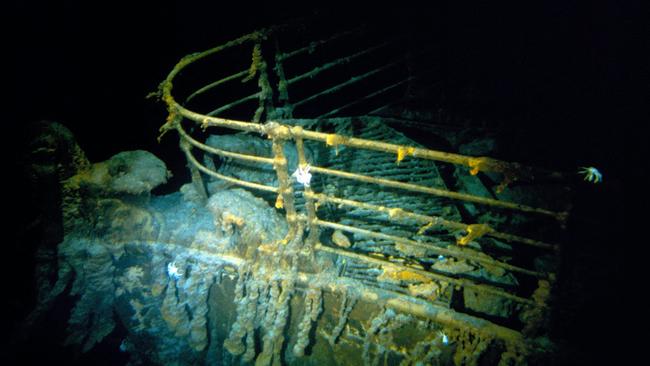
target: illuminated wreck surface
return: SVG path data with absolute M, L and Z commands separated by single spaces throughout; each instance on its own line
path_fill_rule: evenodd
M 67 303 L 65 344 L 85 354 L 110 345 L 117 361 L 130 364 L 207 365 L 253 364 L 258 365 L 381 365 L 500 365 L 545 364 L 553 359 L 557 347 L 549 333 L 549 320 L 569 214 L 571 188 L 576 179 L 563 173 L 490 158 L 498 139 L 486 131 L 470 127 L 459 131 L 416 121 L 433 113 L 415 109 L 411 103 L 430 91 L 428 54 L 399 58 L 403 43 L 362 27 L 299 42 L 294 37 L 283 51 L 283 36 L 292 31 L 281 25 L 251 33 L 209 50 L 187 56 L 174 67 L 155 95 L 170 113 L 161 130 L 161 139 L 178 139 L 192 178 L 173 194 L 152 194 L 152 190 L 166 183 L 171 173 L 164 162 L 146 150 L 122 151 L 103 162 L 90 162 L 64 125 L 44 122 L 31 146 L 33 180 L 44 182 L 59 181 L 64 240 L 39 249 L 37 279 L 38 303 L 23 325 L 26 339 L 52 313 Z M 345 37 L 358 37 L 354 49 L 332 46 Z M 225 87 L 237 89 L 242 97 L 220 96 Z M 43 154 L 55 151 L 56 161 L 42 160 Z M 204 80 L 205 70 L 220 70 Z M 225 59 L 228 66 L 213 68 Z
M 443 364 L 476 362 L 480 359 L 524 359 L 532 353 L 546 352 L 545 338 L 538 338 L 553 277 L 554 245 L 501 233 L 499 225 L 527 225 L 524 216 L 496 214 L 470 206 L 482 216 L 481 223 L 468 226 L 460 223 L 460 211 L 437 196 L 403 193 L 378 185 L 373 186 L 315 175 L 308 187 L 295 181 L 285 189 L 294 191 L 282 200 L 275 191 L 265 195 L 214 179 L 206 185 L 210 197 L 204 201 L 192 183 L 185 184 L 179 192 L 157 197 L 149 192 L 168 178 L 165 163 L 146 151 L 121 152 L 105 162 L 90 164 L 74 141 L 56 142 L 57 146 L 71 146 L 70 171 L 76 173 L 66 180 L 63 189 L 65 240 L 57 246 L 57 281 L 40 283 L 41 303 L 30 319 L 38 319 L 60 295 L 76 299 L 68 321 L 66 344 L 77 344 L 85 353 L 118 328 L 124 332 L 120 348 L 138 362 L 161 364 L 230 364 L 240 362 L 301 364 L 305 362 L 323 364 L 391 362 L 409 364 L 436 362 Z M 343 166 L 358 174 L 383 171 L 382 178 L 406 177 L 405 181 L 445 187 L 434 163 L 419 165 L 407 159 L 397 164 L 395 155 L 371 152 L 350 154 L 351 148 L 314 148 L 309 153 L 311 164 L 333 170 Z M 235 152 L 271 156 L 271 142 L 254 135 L 211 136 L 206 142 Z M 272 167 L 223 161 L 215 171 L 263 183 L 278 184 Z M 333 126 L 343 129 L 361 125 L 359 135 L 384 133 L 398 143 L 413 142 L 375 119 L 337 119 Z M 538 253 L 529 263 L 510 261 L 517 241 L 530 244 L 525 253 Z M 45 125 L 48 142 L 54 137 L 70 136 L 63 126 Z M 299 163 L 294 146 L 284 145 L 289 169 Z M 454 173 L 478 186 L 478 179 L 467 171 Z M 293 222 L 286 220 L 289 204 L 295 205 Z M 318 218 L 311 221 L 304 213 L 310 205 Z M 206 156 L 206 166 L 214 160 Z M 547 225 L 557 225 L 553 217 Z M 527 340 L 526 333 L 537 335 Z

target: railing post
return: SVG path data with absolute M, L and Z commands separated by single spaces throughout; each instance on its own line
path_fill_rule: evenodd
M 271 122 L 265 125 L 266 132 L 272 140 L 272 149 L 274 157 L 274 162 L 273 166 L 278 178 L 278 197 L 276 201 L 276 208 L 284 208 L 286 213 L 286 219 L 289 226 L 289 232 L 283 242 L 286 243 L 290 242 L 297 233 L 298 227 L 298 218 L 296 212 L 294 201 L 294 194 L 288 171 L 287 161 L 284 152 L 284 141 L 290 136 L 288 128 L 277 123 Z
M 279 118 L 292 118 L 292 108 L 289 103 L 288 84 L 287 80 L 285 76 L 283 65 L 283 55 L 280 50 L 279 45 L 278 39 L 274 34 L 275 56 L 275 62 L 274 69 L 278 78 L 278 85 L 277 87 L 279 95 L 279 101 L 281 105 L 281 109 L 275 112 L 280 112 L 282 113 L 277 113 Z
M 194 187 L 196 192 L 200 198 L 203 204 L 207 202 L 208 196 L 203 180 L 199 171 L 195 165 L 188 159 L 187 162 L 187 166 L 190 171 L 192 183 Z M 191 146 L 181 135 L 179 144 L 182 151 L 186 151 L 189 153 Z
M 313 191 L 309 185 L 305 185 L 304 188 L 306 205 L 309 224 L 309 235 L 307 239 L 308 249 L 312 250 L 314 245 L 318 242 L 320 229 L 316 223 L 318 218 L 313 197 Z M 302 126 L 291 127 L 290 131 L 295 141 L 299 162 L 299 166 L 302 170 L 310 164 L 306 159 L 304 151 L 304 144 L 302 136 Z
M 266 111 L 267 116 L 271 115 L 273 111 L 273 90 L 268 80 L 267 65 L 262 54 L 262 37 L 254 45 L 251 68 L 250 70 L 249 77 L 251 77 L 257 73 L 258 73 L 258 85 L 260 89 L 259 98 L 259 105 L 253 117 L 253 122 L 259 123 L 262 118 L 262 114 Z

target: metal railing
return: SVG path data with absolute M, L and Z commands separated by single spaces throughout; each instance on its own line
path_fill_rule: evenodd
M 160 87 L 159 95 L 166 104 L 169 112 L 168 120 L 161 128 L 161 135 L 170 130 L 177 130 L 181 140 L 181 148 L 188 160 L 194 184 L 203 197 L 207 195 L 201 173 L 243 187 L 276 194 L 275 207 L 284 210 L 290 230 L 283 243 L 292 241 L 304 227 L 310 233 L 302 243 L 304 252 L 323 252 L 370 264 L 392 273 L 399 273 L 448 284 L 455 288 L 467 288 L 477 292 L 499 297 L 531 307 L 545 308 L 549 305 L 535 296 L 523 296 L 478 280 L 451 276 L 391 261 L 347 248 L 330 246 L 320 243 L 319 234 L 322 229 L 330 229 L 393 242 L 404 246 L 423 249 L 432 254 L 471 261 L 490 268 L 497 267 L 509 272 L 553 283 L 555 274 L 511 264 L 485 254 L 454 250 L 455 246 L 462 247 L 484 236 L 496 238 L 517 245 L 530 247 L 556 255 L 560 248 L 558 244 L 497 230 L 485 224 L 467 223 L 447 219 L 441 216 L 426 215 L 398 207 L 387 207 L 316 191 L 314 187 L 305 185 L 296 193 L 283 146 L 289 142 L 296 147 L 299 169 L 309 169 L 312 174 L 332 177 L 410 192 L 415 192 L 530 215 L 554 218 L 560 225 L 567 219 L 567 213 L 414 183 L 410 183 L 324 167 L 308 159 L 305 153 L 305 140 L 320 144 L 327 149 L 350 148 L 394 155 L 396 165 L 407 159 L 420 159 L 453 164 L 469 170 L 473 176 L 481 172 L 496 172 L 502 174 L 504 181 L 501 188 L 514 181 L 531 179 L 540 175 L 549 176 L 553 173 L 487 157 L 466 156 L 414 146 L 407 146 L 337 134 L 320 132 L 282 123 L 282 118 L 294 117 L 295 109 L 322 97 L 340 92 L 347 87 L 397 66 L 404 58 L 395 59 L 296 101 L 289 100 L 290 88 L 300 82 L 310 80 L 384 47 L 385 43 L 371 46 L 349 55 L 336 58 L 298 75 L 286 79 L 286 61 L 294 57 L 308 55 L 319 47 L 354 35 L 356 31 L 348 31 L 288 52 L 280 52 L 276 35 L 282 28 L 254 32 L 212 49 L 184 57 L 173 69 Z M 365 229 L 329 220 L 319 212 L 319 207 L 328 203 L 342 207 L 363 209 L 384 215 L 389 221 L 412 220 L 421 225 L 413 234 L 422 234 L 432 228 L 465 233 L 451 246 L 444 247 L 435 243 Z M 469 315 L 442 309 L 436 305 L 410 295 L 389 293 L 383 289 L 360 285 L 367 300 L 386 299 L 386 305 L 447 324 L 473 326 L 494 337 L 509 340 L 522 340 L 519 332 Z M 173 86 L 182 71 L 196 63 L 233 47 L 252 53 L 252 64 L 247 68 L 207 84 L 190 93 L 181 105 L 173 94 Z M 268 137 L 272 142 L 272 157 L 258 156 L 223 150 L 203 143 L 193 136 L 184 120 L 195 122 L 190 128 L 199 127 L 204 130 L 215 127 L 248 132 Z M 192 149 L 230 159 L 272 166 L 277 175 L 277 186 L 268 185 L 227 176 L 202 164 Z M 186 106 L 206 93 L 239 80 L 247 81 L 257 79 L 257 91 L 203 113 L 195 112 Z M 401 80 L 390 80 L 364 95 L 353 95 L 347 101 L 313 117 L 326 117 L 340 113 L 360 100 L 366 101 L 412 80 L 415 75 L 405 75 Z M 250 121 L 241 120 L 220 116 L 235 107 L 257 100 L 257 104 L 250 107 Z M 265 56 L 261 51 L 275 48 L 274 67 L 277 85 L 272 86 Z M 350 280 L 341 278 L 338 283 L 330 283 L 327 288 L 336 292 Z M 318 283 L 307 274 L 301 274 L 300 282 Z M 304 208 L 298 209 L 295 203 L 296 197 L 304 198 Z M 377 109 L 376 105 L 367 108 Z

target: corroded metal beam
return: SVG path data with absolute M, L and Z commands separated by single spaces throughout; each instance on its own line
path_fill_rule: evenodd
M 358 104 L 366 100 L 368 100 L 397 87 L 410 81 L 417 77 L 410 77 L 400 81 L 387 86 L 365 96 L 358 98 L 351 102 L 347 103 L 344 105 L 331 110 L 315 118 L 318 119 L 325 118 L 340 112 L 340 111 Z
M 383 142 L 361 139 L 313 131 L 292 129 L 276 123 L 263 125 L 247 122 L 205 116 L 188 110 L 178 105 L 177 110 L 184 116 L 199 123 L 204 127 L 211 126 L 225 127 L 264 134 L 273 133 L 288 138 L 299 136 L 303 138 L 325 142 L 329 146 L 345 145 L 350 147 L 394 153 L 399 157 L 410 156 L 459 164 L 466 164 L 475 168 L 478 164 L 491 171 L 497 171 L 509 163 L 483 157 L 477 158 L 427 149 L 408 147 Z M 564 221 L 567 216 L 567 212 L 558 212 L 507 201 L 504 201 L 452 191 L 385 179 L 320 167 L 312 166 L 312 171 L 316 173 L 331 175 L 353 180 L 396 188 L 425 193 L 443 197 L 525 212 L 545 215 Z
M 318 202 L 327 202 L 379 212 L 385 213 L 392 218 L 408 218 L 416 220 L 423 224 L 434 226 L 440 226 L 457 230 L 466 230 L 469 225 L 461 222 L 447 220 L 439 216 L 426 215 L 418 214 L 401 209 L 397 212 L 395 208 L 390 208 L 347 199 L 344 199 L 320 193 L 313 193 L 305 192 L 305 196 L 314 199 Z M 486 235 L 512 242 L 517 242 L 545 249 L 554 250 L 560 250 L 558 245 L 501 232 L 490 230 Z
M 261 92 L 257 92 L 255 93 L 247 96 L 232 102 L 224 105 L 206 114 L 208 116 L 215 116 L 222 112 L 227 110 L 236 106 L 252 100 L 258 99 L 264 94 Z
M 309 78 L 313 78 L 322 72 L 323 72 L 336 66 L 346 63 L 348 63 L 354 59 L 370 53 L 385 46 L 389 45 L 392 41 L 389 41 L 373 46 L 363 50 L 347 56 L 341 57 L 333 61 L 326 63 L 300 75 L 298 75 L 287 80 L 287 84 L 292 84 Z
M 224 83 L 244 77 L 248 74 L 249 70 L 247 69 L 231 75 L 223 78 L 214 82 L 208 84 L 198 89 L 186 98 L 185 103 L 187 103 L 197 96 L 210 90 Z
M 318 219 L 315 223 L 321 226 L 344 231 L 375 238 L 391 241 L 402 244 L 426 249 L 436 254 L 474 261 L 489 266 L 500 267 L 508 271 L 520 273 L 539 278 L 548 279 L 550 275 L 545 273 L 535 271 L 519 267 L 495 260 L 491 258 L 486 258 L 451 250 L 422 242 L 412 240 L 397 236 L 372 231 L 332 222 L 322 220 Z
M 298 273 L 296 277 L 298 284 L 302 286 L 315 286 L 338 295 L 346 293 L 352 287 L 358 295 L 361 301 L 389 307 L 404 313 L 431 320 L 437 323 L 454 328 L 467 329 L 473 329 L 480 334 L 494 338 L 516 343 L 524 343 L 523 335 L 515 330 L 495 324 L 487 320 L 465 314 L 419 299 L 385 290 L 362 285 L 356 281 L 339 277 L 331 278 L 303 273 Z
M 224 157 L 253 162 L 266 164 L 273 165 L 275 159 L 271 158 L 259 157 L 259 156 L 236 153 L 216 148 L 199 142 L 191 137 L 183 128 L 179 122 L 176 127 L 176 128 L 180 135 L 184 140 L 188 142 L 192 145 L 204 151 Z
M 334 35 L 326 39 L 321 40 L 309 43 L 309 45 L 295 50 L 277 55 L 278 61 L 283 61 L 301 54 L 313 52 L 316 48 L 330 42 L 335 40 L 358 32 L 363 29 L 363 27 L 359 27 L 354 29 L 342 32 Z
M 336 85 L 330 88 L 326 89 L 321 92 L 317 93 L 299 101 L 293 103 L 294 109 L 317 98 L 324 95 L 332 93 L 350 85 L 355 83 L 393 67 L 398 64 L 404 60 L 404 58 L 400 58 L 392 62 L 374 69 L 365 73 L 352 77 L 348 80 L 342 83 Z
M 521 303 L 536 306 L 546 306 L 534 302 L 533 300 L 528 299 L 503 291 L 487 286 L 475 283 L 465 279 L 458 279 L 436 273 L 430 272 L 375 258 L 345 250 L 336 248 L 329 247 L 319 244 L 314 247 L 318 251 L 330 253 L 349 258 L 352 258 L 363 262 L 372 263 L 384 267 L 393 267 L 398 268 L 404 271 L 408 271 L 434 280 L 447 282 L 455 286 L 464 287 L 480 292 L 498 296 Z
M 275 206 L 277 209 L 284 208 L 286 213 L 286 219 L 289 226 L 289 232 L 287 238 L 298 236 L 302 237 L 302 231 L 298 233 L 298 218 L 295 207 L 294 200 L 294 193 L 289 174 L 287 160 L 284 154 L 284 135 L 274 133 L 272 129 L 268 136 L 272 138 L 272 150 L 275 158 L 273 167 L 276 172 L 278 180 L 278 195 Z
M 241 186 L 275 193 L 278 193 L 278 188 L 256 183 L 246 181 L 234 178 L 220 174 L 206 167 L 197 161 L 195 157 L 192 154 L 189 147 L 182 147 L 183 150 L 189 162 L 195 166 L 201 171 L 206 174 L 225 181 L 231 183 Z
M 442 306 L 436 305 L 424 300 L 382 289 L 361 285 L 355 280 L 323 274 L 314 274 L 302 272 L 298 272 L 294 274 L 274 274 L 279 279 L 288 276 L 295 276 L 298 285 L 305 287 L 317 287 L 336 294 L 343 294 L 352 289 L 360 296 L 360 300 L 390 307 L 403 312 L 452 327 L 464 329 L 469 328 L 475 329 L 480 333 L 504 340 L 518 342 L 524 342 L 523 335 L 518 331 L 495 324 L 487 320 L 460 313 Z M 170 242 L 146 241 L 125 241 L 113 243 L 117 245 L 137 245 L 145 247 L 157 246 L 162 249 L 169 248 L 182 249 L 188 257 L 199 258 L 212 264 L 227 264 L 236 268 L 245 267 L 249 261 L 233 254 L 221 253 L 195 248 L 190 248 Z M 236 270 L 233 274 L 237 275 Z
M 308 184 L 303 187 L 306 205 L 310 232 L 307 241 L 308 246 L 313 246 L 318 241 L 319 235 L 319 227 L 314 223 L 317 218 L 317 209 L 313 197 L 314 193 L 310 185 Z M 298 134 L 294 137 L 296 144 L 296 148 L 298 156 L 300 168 L 304 169 L 310 166 L 305 156 L 303 138 Z M 297 129 L 292 129 L 292 131 L 300 131 L 301 128 Z
M 331 175 L 343 178 L 395 188 L 418 192 L 431 194 L 436 196 L 459 200 L 482 204 L 491 206 L 532 213 L 536 213 L 554 217 L 563 216 L 564 213 L 559 213 L 552 211 L 521 204 L 493 199 L 436 188 L 429 187 L 415 184 L 395 181 L 387 179 L 372 177 L 360 174 L 314 166 L 312 166 L 312 172 L 317 173 Z

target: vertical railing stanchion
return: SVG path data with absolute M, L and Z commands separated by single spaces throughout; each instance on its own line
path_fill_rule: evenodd
M 187 167 L 189 168 L 191 177 L 192 183 L 196 192 L 201 199 L 202 203 L 206 203 L 208 199 L 208 195 L 201 175 L 197 167 L 189 160 L 187 160 Z M 179 143 L 181 150 L 190 153 L 191 147 L 190 143 L 181 136 Z
M 278 178 L 278 196 L 276 202 L 276 208 L 285 208 L 287 222 L 289 226 L 289 231 L 284 241 L 286 245 L 297 233 L 298 221 L 294 201 L 294 194 L 288 171 L 287 161 L 284 152 L 284 142 L 289 136 L 288 128 L 279 124 L 271 122 L 266 124 L 266 132 L 272 140 L 272 149 L 274 157 L 274 161 L 273 166 Z
M 318 218 L 316 213 L 316 209 L 313 197 L 313 192 L 309 184 L 304 184 L 304 190 L 305 204 L 307 211 L 309 226 L 309 235 L 307 239 L 307 244 L 310 251 L 313 249 L 314 245 L 318 242 L 320 229 L 316 222 Z M 304 142 L 302 136 L 302 127 L 297 126 L 290 129 L 292 135 L 295 140 L 299 163 L 299 169 L 306 170 L 309 164 L 305 156 L 304 147 Z
M 241 187 L 275 195 L 275 209 L 284 211 L 288 229 L 285 237 L 273 243 L 243 242 L 249 253 L 259 253 L 238 261 L 255 261 L 256 279 L 267 279 L 271 267 L 274 276 L 282 280 L 282 296 L 289 299 L 295 281 L 302 286 L 338 293 L 351 287 L 364 288 L 365 300 L 412 315 L 427 317 L 438 323 L 457 325 L 460 329 L 474 327 L 479 336 L 487 330 L 504 341 L 509 355 L 528 332 L 537 330 L 550 307 L 548 301 L 556 276 L 551 269 L 529 269 L 519 265 L 531 262 L 503 256 L 501 252 L 520 253 L 511 243 L 517 243 L 559 254 L 560 245 L 508 232 L 508 223 L 492 228 L 473 215 L 463 222 L 455 212 L 433 209 L 442 216 L 424 214 L 430 206 L 445 204 L 450 200 L 481 205 L 487 214 L 501 214 L 506 210 L 521 214 L 539 215 L 557 219 L 563 228 L 568 212 L 454 190 L 442 184 L 429 184 L 431 172 L 439 162 L 453 164 L 470 175 L 493 173 L 502 178 L 497 191 L 516 181 L 524 183 L 540 181 L 542 177 L 562 177 L 562 173 L 550 172 L 488 157 L 469 156 L 429 149 L 412 142 L 392 142 L 377 135 L 340 135 L 336 127 L 333 132 L 326 117 L 340 115 L 343 110 L 378 98 L 416 79 L 412 55 L 406 54 L 407 76 L 398 73 L 376 89 L 357 97 L 341 94 L 343 88 L 363 80 L 372 81 L 390 68 L 399 66 L 403 58 L 381 61 L 370 71 L 348 66 L 353 58 L 359 60 L 383 45 L 375 46 L 321 65 L 295 76 L 288 58 L 302 54 L 307 57 L 321 41 L 287 53 L 281 52 L 273 31 L 267 30 L 250 34 L 204 52 L 190 55 L 180 60 L 156 93 L 168 106 L 169 116 L 161 132 L 176 128 L 180 136 L 180 148 L 185 153 L 196 193 L 205 202 L 208 198 L 202 175 Z M 239 78 L 253 86 L 256 78 L 258 88 L 254 93 L 221 106 L 204 115 L 176 102 L 172 94 L 172 81 L 188 65 L 228 48 L 239 46 L 248 53 L 253 45 L 250 66 L 238 66 L 237 72 L 206 85 L 190 94 L 187 101 Z M 184 118 L 197 124 L 204 130 L 214 127 L 246 132 L 254 149 L 211 145 L 191 136 L 180 123 Z M 319 88 L 301 100 L 289 100 L 288 86 L 312 78 L 345 63 L 341 68 L 356 75 L 324 90 Z M 523 332 L 499 326 L 480 313 L 492 316 L 482 305 L 497 300 L 504 305 L 504 311 L 521 320 Z M 229 169 L 217 169 L 214 164 L 201 164 L 192 152 L 215 154 L 227 165 L 231 158 L 243 164 L 232 164 L 244 170 L 261 170 L 264 174 L 259 180 L 254 174 L 229 174 Z M 293 119 L 293 108 L 331 94 L 333 106 L 323 102 L 320 117 L 312 117 L 304 123 Z M 358 169 L 357 165 L 339 164 L 349 157 L 339 157 L 339 149 L 344 147 L 353 151 L 366 151 L 369 163 L 381 165 L 379 170 Z M 248 102 L 245 121 L 216 115 Z M 356 243 L 324 238 L 325 244 L 319 243 L 322 230 L 360 238 Z M 519 282 L 520 275 L 532 277 L 539 284 L 532 295 Z M 290 154 L 291 167 L 285 154 L 285 143 L 294 141 L 298 163 Z M 318 215 L 319 204 L 336 205 L 336 212 Z M 275 171 L 278 184 L 269 183 L 265 174 L 270 164 Z M 463 291 L 458 312 L 454 295 L 446 289 Z M 344 266 L 321 260 L 332 255 L 348 264 Z M 272 140 L 272 158 L 268 154 L 268 142 L 257 139 L 257 133 Z M 465 265 L 482 272 L 454 272 Z M 428 202 L 413 202 L 429 196 L 443 198 Z M 339 197 L 329 191 L 332 186 L 340 189 Z M 304 203 L 295 196 L 295 191 L 302 191 Z M 398 199 L 399 192 L 409 193 L 409 197 Z M 365 191 L 364 183 L 377 186 Z M 312 182 L 312 174 L 319 174 L 319 180 Z M 402 180 L 407 171 L 413 179 Z M 275 45 L 274 61 L 269 57 Z M 510 310 L 511 301 L 519 310 Z M 227 248 L 218 254 L 231 254 Z M 266 151 L 257 150 L 258 142 Z M 410 192 L 418 193 L 411 201 Z M 270 35 L 274 45 L 267 44 Z M 361 115 L 359 121 L 370 121 Z
M 258 74 L 258 86 L 260 90 L 259 95 L 259 104 L 254 114 L 252 121 L 258 123 L 262 120 L 262 116 L 265 111 L 268 117 L 272 113 L 274 108 L 273 103 L 273 91 L 268 79 L 267 64 L 262 54 L 262 45 L 261 43 L 262 39 L 258 39 L 254 46 L 251 64 L 251 68 L 249 72 L 249 77 L 252 77 L 256 74 Z

